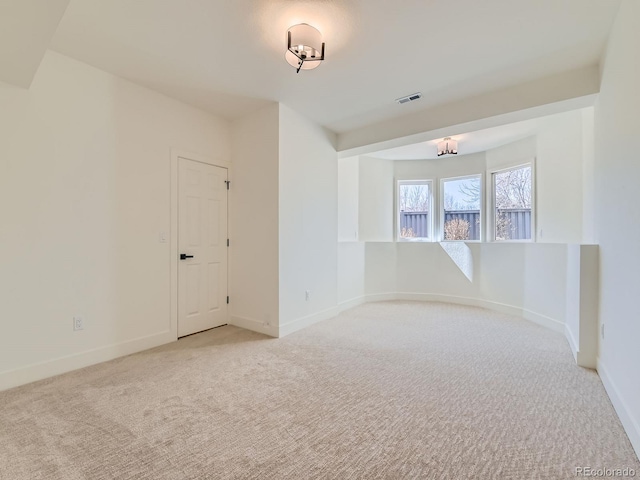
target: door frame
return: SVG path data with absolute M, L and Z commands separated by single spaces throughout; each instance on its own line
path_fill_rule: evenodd
M 170 262 L 170 323 L 169 327 L 172 337 L 177 340 L 178 338 L 178 266 L 179 262 L 178 255 L 178 207 L 179 195 L 178 172 L 178 166 L 180 158 L 227 169 L 227 180 L 230 181 L 230 163 L 219 157 L 213 158 L 187 151 L 171 148 L 170 177 Z M 227 194 L 227 236 L 229 233 L 229 209 L 230 196 Z M 227 249 L 227 293 L 229 289 L 229 252 Z M 227 322 L 228 324 L 230 312 L 229 308 L 227 308 Z

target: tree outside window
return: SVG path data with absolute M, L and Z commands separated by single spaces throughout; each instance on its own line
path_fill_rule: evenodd
M 529 165 L 494 173 L 493 178 L 495 217 L 495 240 L 522 240 L 531 238 L 532 190 L 532 169 Z
M 443 240 L 447 241 L 462 240 L 480 240 L 481 210 L 481 175 L 467 177 L 450 179 L 443 179 L 442 184 L 444 201 L 443 210 Z
M 398 190 L 399 229 L 398 236 L 402 239 L 429 239 L 432 219 L 430 210 L 431 194 L 431 181 L 407 181 L 399 183 Z

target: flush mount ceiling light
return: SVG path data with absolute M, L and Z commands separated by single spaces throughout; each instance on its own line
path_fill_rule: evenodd
M 285 58 L 289 64 L 295 68 L 299 74 L 300 69 L 308 70 L 313 69 L 319 66 L 320 62 L 324 60 L 325 46 L 319 31 L 310 25 L 303 23 L 290 27 L 287 32 L 287 50 Z
M 449 137 L 445 137 L 442 141 L 438 142 L 437 147 L 437 155 L 440 156 L 450 154 L 457 155 L 458 151 L 457 141 L 452 139 Z

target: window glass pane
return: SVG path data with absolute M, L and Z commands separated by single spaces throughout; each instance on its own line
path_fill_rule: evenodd
M 495 240 L 526 240 L 531 239 L 532 191 L 532 174 L 531 166 L 527 166 L 493 174 L 493 179 L 495 214 Z
M 399 216 L 400 224 L 399 237 L 405 239 L 422 239 L 430 237 L 431 221 L 430 197 L 431 197 L 429 182 L 412 182 L 410 183 L 400 183 L 398 194 Z
M 457 240 L 480 240 L 481 214 L 481 180 L 480 176 L 447 180 L 443 181 L 444 212 L 443 231 L 443 239 L 448 241 Z

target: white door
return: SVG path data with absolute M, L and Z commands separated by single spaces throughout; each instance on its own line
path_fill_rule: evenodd
M 181 337 L 228 323 L 227 322 L 227 169 L 182 158 L 179 158 L 178 187 L 178 252 L 180 257 L 178 271 L 178 336 Z

